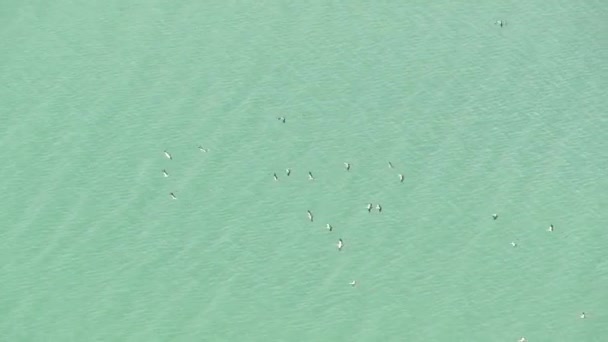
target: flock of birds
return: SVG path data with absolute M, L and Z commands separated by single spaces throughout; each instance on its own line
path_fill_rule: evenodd
M 382 208 L 381 204 L 376 204 L 375 206 L 371 203 L 367 203 L 367 211 L 371 213 L 374 208 L 380 213 L 382 212 Z M 338 251 L 342 250 L 344 246 L 344 242 L 342 238 L 339 238 L 336 244 Z M 309 210 L 307 210 L 307 214 L 309 222 L 314 222 L 314 217 L 313 213 Z M 344 162 L 343 164 L 346 171 L 350 171 L 352 165 L 348 162 Z M 405 175 L 399 172 L 398 177 L 400 182 L 403 183 L 405 179 Z M 313 182 L 315 179 L 312 172 L 308 171 L 308 179 Z M 333 226 L 327 222 L 326 227 L 327 231 L 333 231 Z M 283 123 L 287 122 L 286 121 L 285 117 L 279 117 L 276 119 Z M 287 168 L 285 171 L 286 176 L 290 176 L 291 172 L 291 168 Z M 353 287 L 357 285 L 357 280 L 353 280 L 349 283 Z M 393 164 L 389 160 L 388 167 L 392 169 L 394 168 Z M 274 180 L 278 182 L 278 177 L 275 172 L 273 175 Z
M 167 159 L 172 160 L 173 160 L 173 158 L 171 154 L 166 150 L 164 150 L 164 154 Z M 176 201 L 177 197 L 174 192 L 170 192 L 169 194 L 172 199 Z M 208 152 L 208 149 L 204 148 L 201 146 L 197 147 L 200 151 L 205 153 Z M 164 169 L 163 168 L 162 173 L 164 177 L 169 177 L 169 174 L 166 169 Z
M 382 212 L 382 208 L 381 204 L 376 204 L 375 206 L 371 203 L 367 203 L 367 211 L 371 213 L 374 208 L 380 213 Z M 344 246 L 344 242 L 342 238 L 339 238 L 336 244 L 338 251 L 341 251 Z M 314 222 L 314 217 L 313 213 L 309 210 L 307 210 L 307 214 L 309 222 Z M 344 162 L 344 167 L 346 171 L 350 171 L 351 167 L 351 164 L 347 162 Z M 333 231 L 333 226 L 327 222 L 326 228 L 329 232 Z M 312 181 L 315 179 L 311 172 L 309 170 L 308 175 L 308 179 Z M 398 174 L 399 179 L 402 184 L 405 178 L 403 174 Z M 292 170 L 288 168 L 285 170 L 286 176 L 290 176 Z M 356 286 L 357 282 L 358 281 L 354 280 L 350 282 L 350 286 Z M 278 182 L 278 177 L 276 173 L 274 173 L 274 180 Z M 388 162 L 389 168 L 393 168 L 392 162 Z M 280 118 L 278 119 L 284 122 L 284 118 Z
M 382 213 L 382 204 L 376 204 L 368 203 L 366 209 L 371 213 L 374 209 L 380 213 Z M 338 251 L 342 250 L 345 244 L 342 238 L 339 238 L 336 244 Z M 311 210 L 307 210 L 307 217 L 310 222 L 314 222 L 314 216 Z M 344 162 L 344 167 L 347 172 L 351 170 L 352 165 L 348 162 Z M 405 177 L 403 173 L 399 173 L 398 178 L 400 183 L 404 183 Z M 173 160 L 172 155 L 165 149 L 164 154 L 167 159 Z M 311 182 L 315 180 L 313 174 L 309 170 L 308 174 L 308 178 Z M 293 171 L 288 167 L 285 171 L 285 175 L 289 177 Z M 333 226 L 327 222 L 326 227 L 329 232 L 333 231 Z M 204 153 L 208 152 L 208 149 L 198 145 L 199 150 Z M 164 177 L 169 177 L 169 174 L 166 169 L 162 169 L 162 173 Z M 172 199 L 176 201 L 177 196 L 172 192 L 168 193 Z M 555 228 L 553 224 L 550 224 L 547 230 L 553 232 Z M 354 287 L 357 285 L 357 280 L 351 280 L 350 285 Z M 279 117 L 277 119 L 284 124 L 286 121 L 285 117 Z M 275 181 L 280 180 L 276 172 L 272 175 Z M 586 318 L 586 313 L 583 312 L 578 316 L 582 319 Z M 499 21 L 495 24 L 502 26 L 507 24 L 503 21 Z M 518 340 L 518 342 L 527 342 L 527 338 L 523 337 Z M 495 213 L 492 216 L 493 220 L 497 220 L 499 215 Z M 388 165 L 390 169 L 394 168 L 393 164 L 389 160 Z M 517 247 L 517 243 L 513 241 L 511 244 L 513 247 Z
M 367 211 L 371 213 L 374 209 L 380 213 L 382 213 L 382 204 L 377 204 L 367 203 Z M 338 251 L 342 250 L 345 244 L 343 239 L 339 238 L 336 244 Z M 311 210 L 307 210 L 307 214 L 309 222 L 314 222 L 314 216 Z M 168 160 L 173 160 L 173 157 L 168 150 L 164 150 L 164 155 Z M 348 162 L 343 162 L 345 171 L 350 171 L 352 165 Z M 405 177 L 403 173 L 399 173 L 398 178 L 400 183 L 404 183 Z M 308 174 L 308 178 L 311 182 L 315 180 L 313 174 L 309 170 Z M 177 195 L 173 192 L 169 192 L 170 199 L 177 200 Z M 169 177 L 169 173 L 166 168 L 161 170 L 164 177 Z M 289 177 L 293 171 L 288 167 L 285 171 L 285 175 Z M 205 153 L 209 151 L 208 149 L 201 146 L 197 146 L 200 151 Z M 333 231 L 333 226 L 327 222 L 326 227 L 329 232 Z M 285 117 L 278 117 L 277 120 L 285 124 L 286 120 Z M 272 175 L 275 181 L 280 180 L 276 172 Z M 357 281 L 354 280 L 349 283 L 353 287 L 357 285 Z M 393 164 L 389 160 L 388 165 L 390 169 L 394 168 Z

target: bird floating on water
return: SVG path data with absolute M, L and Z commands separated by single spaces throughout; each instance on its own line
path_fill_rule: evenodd
M 518 246 L 516 242 L 511 242 L 512 247 L 517 247 Z
M 347 162 L 344 162 L 345 169 L 348 171 L 350 170 L 351 166 L 351 164 Z
M 493 214 L 492 216 L 494 221 L 495 220 L 498 218 L 498 214 Z
M 578 316 L 582 319 L 585 319 L 586 318 L 586 314 L 587 313 L 583 312 Z
M 204 148 L 203 147 L 199 145 L 198 148 L 200 151 L 205 153 L 208 152 L 208 149 Z
M 274 180 L 277 181 L 278 181 L 278 177 L 276 173 L 274 173 L 273 176 Z
M 391 168 L 393 168 L 393 164 L 389 161 L 388 163 L 388 167 Z
M 404 181 L 404 175 L 402 174 L 400 174 L 398 175 L 401 183 Z
M 337 247 L 340 252 L 342 248 L 343 248 L 344 244 L 342 239 L 341 238 L 338 240 Z
M 307 210 L 307 214 L 310 221 L 313 222 L 313 215 L 310 210 Z
M 378 211 L 379 212 L 381 213 L 382 211 L 382 207 L 379 203 L 378 205 L 377 203 L 376 208 Z
M 173 192 L 171 192 L 170 195 L 172 199 L 176 200 L 177 198 Z
M 164 153 L 166 157 L 167 158 L 171 160 L 172 160 L 172 157 L 170 153 L 166 150 L 165 149 Z
M 166 170 L 164 169 L 163 168 L 162 172 L 164 176 L 164 177 L 168 177 L 168 174 Z
M 327 231 L 328 230 L 331 232 L 333 229 L 332 225 L 330 224 L 326 224 Z
M 291 173 L 291 169 L 289 168 L 288 167 L 285 171 L 285 172 L 288 177 Z
M 285 123 L 286 120 L 285 117 L 278 117 L 277 119 L 283 123 Z
M 372 203 L 368 203 L 367 208 L 368 212 L 372 212 L 371 211 L 373 207 L 373 204 Z
M 311 172 L 309 170 L 308 175 L 309 180 L 314 180 L 314 178 Z
M 548 229 L 548 231 L 553 232 L 554 230 L 554 225 L 552 224 L 551 223 Z
M 356 280 L 354 280 L 349 283 L 352 287 L 355 287 L 357 283 Z

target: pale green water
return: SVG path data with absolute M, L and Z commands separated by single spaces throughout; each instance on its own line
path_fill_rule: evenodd
M 606 341 L 608 337 L 608 272 L 606 212 L 608 205 L 608 119 L 607 108 L 608 5 L 601 1 L 418 1 L 340 2 L 134 1 L 60 2 L 6 1 L 0 12 L 0 110 L 3 165 L 0 243 L 0 341 L 515 341 L 523 335 L 530 341 Z M 383 203 L 383 214 L 366 212 L 366 203 Z M 347 244 L 341 253 L 335 248 L 338 237 Z M 506 19 L 509 25 L 501 30 L 493 21 Z M 314 224 L 305 218 L 308 208 L 316 215 Z M 342 169 L 344 160 L 353 163 L 350 173 Z M 396 176 L 400 171 L 407 175 L 402 185 Z M 173 161 L 163 157 L 165 148 L 173 154 Z M 211 149 L 205 154 L 196 149 L 199 144 Z M 314 183 L 307 180 L 308 170 L 316 176 Z

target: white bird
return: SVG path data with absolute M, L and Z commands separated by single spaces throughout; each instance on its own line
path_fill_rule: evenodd
M 308 176 L 309 180 L 314 180 L 314 178 L 311 172 L 309 170 Z
M 393 165 L 389 160 L 388 164 L 389 168 L 393 168 Z
M 291 169 L 287 168 L 285 171 L 287 176 L 289 176 L 291 173 Z
M 585 312 L 582 312 L 579 317 L 582 319 L 585 319 L 586 317 L 586 316 Z
M 172 199 L 176 200 L 178 198 L 174 195 L 175 194 L 171 192 L 170 195 L 172 198 Z
M 201 152 L 206 152 L 204 153 L 208 152 L 208 149 L 204 148 L 203 147 L 199 145 L 198 148 Z
M 403 174 L 399 174 L 400 183 L 401 182 L 405 181 L 404 180 L 404 175 Z
M 280 121 L 282 121 L 282 123 L 285 123 L 285 117 L 278 117 L 277 119 Z
M 524 337 L 523 337 L 519 339 L 518 342 L 527 342 L 527 339 Z
M 277 181 L 278 181 L 278 177 L 276 173 L 274 173 L 273 176 L 274 180 Z
M 555 225 L 551 224 L 548 229 L 548 231 L 552 232 L 553 230 L 554 232 L 554 226 Z
M 354 280 L 350 282 L 350 285 L 354 287 L 355 287 L 357 283 L 356 280 Z
M 368 203 L 367 208 L 368 212 L 372 212 L 371 211 L 373 207 L 373 204 L 372 203 Z
M 351 164 L 346 162 L 344 162 L 345 169 L 348 171 L 350 170 Z
M 167 158 L 171 160 L 172 158 L 172 157 L 165 149 L 164 153 L 166 157 Z
M 168 172 L 167 174 L 166 170 L 162 169 L 164 170 L 162 170 L 164 177 L 168 177 Z
M 512 247 L 517 247 L 517 243 L 515 242 L 511 242 Z
M 378 205 L 377 203 L 376 208 L 379 212 L 382 212 L 382 206 L 379 204 Z
M 492 216 L 495 221 L 498 217 L 498 214 L 493 214 Z
M 332 231 L 333 229 L 334 228 L 330 225 L 332 224 L 327 224 L 326 227 L 329 231 Z
M 342 247 L 343 249 L 344 244 L 342 239 L 339 239 L 337 245 L 338 250 L 341 251 Z
M 313 222 L 313 215 L 310 210 L 307 210 L 307 214 L 310 221 Z

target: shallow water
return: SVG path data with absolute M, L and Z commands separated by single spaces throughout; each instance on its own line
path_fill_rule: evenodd
M 0 92 L 0 137 L 4 155 L 0 241 L 1 340 L 15 341 L 515 341 L 523 335 L 532 341 L 604 341 L 608 335 L 608 265 L 605 230 L 608 182 L 608 118 L 602 89 L 606 89 L 606 6 L 598 1 L 461 2 L 396 4 L 363 2 L 271 5 L 254 2 L 112 1 L 85 4 L 8 2 L 1 17 Z M 366 212 L 367 202 L 383 204 L 383 213 Z M 346 244 L 340 253 L 334 245 L 340 237 Z M 307 221 L 306 210 L 314 212 L 314 223 Z M 507 20 L 507 27 L 493 25 L 496 20 Z M 165 159 L 163 150 L 171 151 L 174 160 Z M 347 173 L 343 161 L 353 165 Z

